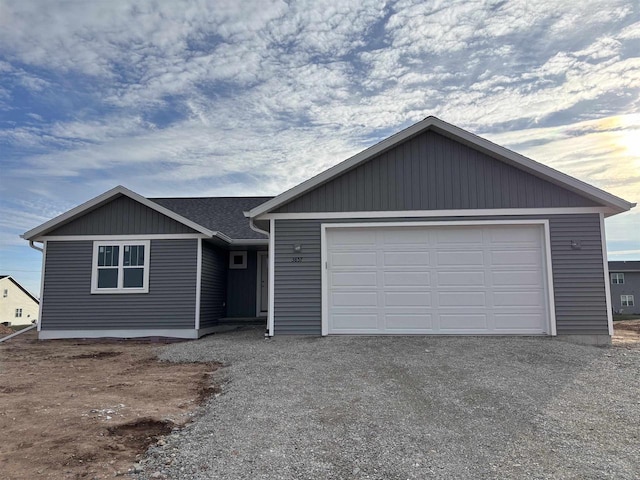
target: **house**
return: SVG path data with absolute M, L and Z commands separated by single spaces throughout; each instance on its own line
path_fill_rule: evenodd
M 633 314 L 640 315 L 640 284 L 640 261 L 610 261 L 608 264 L 610 275 L 610 284 L 613 312 L 619 314 Z
M 33 295 L 10 275 L 0 275 L 0 323 L 11 326 L 20 325 L 28 325 L 38 320 L 39 306 L 39 300 Z
M 217 329 L 232 317 L 265 315 L 267 335 L 301 334 L 318 335 L 346 334 L 547 335 L 584 343 L 608 343 L 613 332 L 603 218 L 631 209 L 635 205 L 433 117 L 427 118 L 276 197 L 150 199 L 119 186 L 25 233 L 22 238 L 43 245 L 43 287 L 39 338 L 169 336 L 193 339 Z

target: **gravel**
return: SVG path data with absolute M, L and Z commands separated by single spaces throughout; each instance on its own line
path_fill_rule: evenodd
M 151 448 L 141 463 L 145 469 L 136 478 L 207 479 L 422 479 L 427 478 L 640 479 L 640 349 L 604 348 L 582 346 L 544 338 L 483 337 L 277 337 L 265 341 L 260 330 L 244 330 L 163 347 L 159 357 L 170 362 L 221 361 L 228 365 L 217 372 L 214 381 L 223 382 L 222 393 L 208 401 L 195 422 L 168 437 L 164 445 Z

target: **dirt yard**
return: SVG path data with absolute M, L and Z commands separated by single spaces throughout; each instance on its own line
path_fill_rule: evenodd
M 627 320 L 614 322 L 614 336 L 612 342 L 614 346 L 628 347 L 633 348 L 640 348 L 640 319 L 634 320 Z
M 160 344 L 137 341 L 113 341 L 107 342 L 64 340 L 39 342 L 34 332 L 29 332 L 0 344 L 0 470 L 2 479 L 102 479 L 127 474 L 140 454 L 153 442 L 163 442 L 162 436 L 188 422 L 199 404 L 217 390 L 211 374 L 219 368 L 218 364 L 171 364 L 157 361 L 153 352 Z

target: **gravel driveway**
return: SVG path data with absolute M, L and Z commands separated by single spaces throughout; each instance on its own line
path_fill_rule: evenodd
M 640 349 L 585 347 L 544 338 L 486 337 L 277 337 L 265 341 L 260 330 L 248 330 L 207 337 L 198 341 L 164 346 L 160 358 L 171 361 L 223 361 L 229 365 L 218 373 L 226 379 L 221 395 L 210 400 L 195 423 L 168 438 L 165 446 L 152 448 L 143 462 L 142 478 L 198 479 L 346 479 L 501 478 L 640 479 Z

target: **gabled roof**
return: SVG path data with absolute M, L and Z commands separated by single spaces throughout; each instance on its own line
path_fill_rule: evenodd
M 258 206 L 246 213 L 248 217 L 254 218 L 267 213 L 310 191 L 407 140 L 429 129 L 446 136 L 518 168 L 590 199 L 612 209 L 614 213 L 621 213 L 632 208 L 637 204 L 629 202 L 577 179 L 489 141 L 439 119 L 433 116 L 429 116 L 423 120 L 365 150 Z
M 178 198 L 162 198 L 148 199 L 122 186 L 118 186 L 86 202 L 23 234 L 22 239 L 31 240 L 41 237 L 65 224 L 85 215 L 118 197 L 125 196 L 150 208 L 209 237 L 218 237 L 228 243 L 238 240 L 266 240 L 265 236 L 252 230 L 243 212 L 249 210 L 273 197 L 212 197 Z
M 609 271 L 613 273 L 616 272 L 640 272 L 640 261 L 609 261 L 608 264 Z
M 216 230 L 235 240 L 248 239 L 263 239 L 267 237 L 251 229 L 248 222 L 243 213 L 269 200 L 274 197 L 198 197 L 194 198 L 150 198 L 150 200 L 211 230 Z
M 128 197 L 162 214 L 199 232 L 209 236 L 215 236 L 216 232 L 208 229 L 128 189 L 122 186 L 118 186 L 70 210 L 31 230 L 24 233 L 21 237 L 26 240 L 30 240 L 42 236 L 71 221 L 107 203 L 118 196 L 123 195 Z
M 24 287 L 11 276 L 9 275 L 0 275 L 0 280 L 7 279 L 11 281 L 13 283 L 28 296 L 38 304 L 39 304 L 39 299 L 36 297 L 31 293 Z

